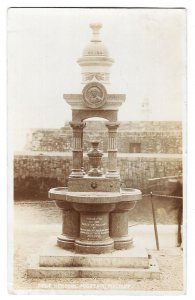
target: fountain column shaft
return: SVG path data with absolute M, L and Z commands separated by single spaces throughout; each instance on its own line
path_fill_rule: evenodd
M 79 213 L 75 211 L 72 207 L 72 204 L 65 201 L 60 201 L 56 200 L 56 202 L 57 206 L 61 208 L 62 212 L 62 233 L 58 236 L 57 240 L 58 246 L 59 246 L 65 249 L 74 249 L 74 243 L 76 238 L 78 238 L 80 230 L 80 217 Z
M 82 169 L 83 165 L 83 128 L 84 128 L 86 124 L 82 122 L 78 123 L 74 122 L 70 122 L 70 126 L 72 127 L 73 131 L 73 143 L 72 147 L 73 163 L 73 167 L 70 177 L 83 177 L 83 173 Z
M 119 123 L 117 122 L 107 123 L 106 125 L 108 129 L 108 150 L 107 148 L 108 156 L 108 170 L 106 176 L 107 177 L 119 177 L 119 175 L 117 171 L 117 130 L 119 126 Z
M 128 225 L 129 213 L 128 213 L 131 208 L 134 207 L 134 203 L 135 202 L 132 201 L 128 202 L 122 202 L 117 204 L 115 210 L 111 212 L 110 217 L 110 237 L 114 239 L 114 248 L 118 250 L 131 248 L 130 247 L 132 246 L 133 240 L 131 236 L 129 236 L 128 231 Z

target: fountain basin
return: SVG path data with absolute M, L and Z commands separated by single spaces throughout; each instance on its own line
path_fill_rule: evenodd
M 123 188 L 118 192 L 70 192 L 67 187 L 57 187 L 49 190 L 49 198 L 55 200 L 63 200 L 69 202 L 84 203 L 88 204 L 109 203 L 114 203 L 126 201 L 134 201 L 141 200 L 142 196 L 142 194 L 140 190 L 131 188 Z

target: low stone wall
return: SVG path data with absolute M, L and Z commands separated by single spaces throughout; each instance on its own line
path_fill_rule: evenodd
M 40 153 L 24 153 L 15 155 L 14 160 L 14 200 L 48 200 L 48 190 L 53 187 L 62 186 L 67 186 L 68 182 L 68 178 L 72 165 L 72 158 L 71 153 L 44 153 L 44 155 L 40 155 Z M 163 180 L 159 181 L 157 186 L 150 187 L 148 183 L 148 179 L 154 177 L 160 177 L 169 176 L 177 174 L 182 164 L 182 160 L 181 155 L 161 154 L 128 154 L 118 153 L 118 166 L 120 169 L 121 178 L 123 186 L 131 187 L 141 189 L 143 194 L 157 190 L 161 193 L 164 194 L 170 193 L 168 182 L 167 180 Z M 165 224 L 172 224 L 177 223 L 178 209 L 178 205 L 181 201 L 165 198 L 154 197 L 155 201 L 154 201 L 157 220 L 158 223 Z M 150 197 L 147 196 L 137 203 L 134 210 L 129 213 L 130 219 L 131 222 L 146 223 L 152 224 L 152 215 Z M 102 164 L 102 167 L 106 170 L 107 155 L 105 153 Z M 89 167 L 88 160 L 85 156 L 84 161 L 84 167 L 86 171 Z
M 68 177 L 72 167 L 72 158 L 71 153 L 47 153 L 41 154 L 36 152 L 36 154 L 32 152 L 33 153 L 20 154 L 16 154 L 14 158 L 14 196 L 16 200 L 21 199 L 25 200 L 30 199 L 47 199 L 47 193 L 50 188 L 60 186 L 67 186 L 68 182 Z M 182 164 L 182 159 L 181 155 L 177 154 L 170 155 L 166 154 L 126 154 L 118 153 L 118 166 L 120 171 L 122 183 L 128 187 L 131 187 L 141 189 L 143 193 L 147 192 L 149 190 L 148 179 L 154 177 L 160 177 L 169 176 L 177 174 Z M 102 168 L 106 171 L 107 156 L 105 153 L 102 163 Z M 88 158 L 84 157 L 84 168 L 86 171 L 89 169 Z M 162 188 L 158 186 L 157 189 Z

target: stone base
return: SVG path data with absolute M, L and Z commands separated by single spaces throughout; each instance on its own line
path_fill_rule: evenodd
M 128 236 L 120 238 L 113 238 L 114 240 L 114 248 L 117 250 L 130 249 L 128 248 L 133 247 L 133 238 L 132 238 Z
M 118 171 L 115 171 L 111 172 L 113 171 L 108 171 L 105 176 L 107 179 L 113 178 L 114 180 L 114 178 L 117 179 L 118 178 L 119 180 L 120 176 L 120 175 Z
M 109 239 L 102 241 L 90 241 L 90 242 L 86 240 L 75 240 L 75 251 L 78 253 L 83 253 L 88 254 L 92 253 L 95 254 L 99 254 L 111 252 L 114 250 L 114 243 L 113 239 L 109 238 Z
M 72 238 L 72 239 L 66 236 L 61 234 L 61 236 L 60 234 L 57 238 L 57 245 L 62 248 L 64 249 L 68 249 L 70 250 L 74 249 L 74 246 L 75 238 Z
M 39 257 L 37 256 L 33 259 L 31 256 L 30 260 L 30 264 L 27 270 L 28 277 L 33 278 L 106 278 L 118 278 L 141 279 L 160 279 L 160 272 L 156 261 L 147 253 L 146 249 L 135 246 L 127 250 L 116 250 L 110 253 L 98 254 L 86 254 L 76 253 L 72 251 L 62 249 L 55 244 L 55 237 L 43 248 Z

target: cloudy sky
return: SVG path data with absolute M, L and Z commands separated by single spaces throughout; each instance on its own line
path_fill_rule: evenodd
M 150 120 L 182 120 L 182 104 L 185 100 L 185 11 L 180 9 L 73 9 L 13 8 L 8 11 L 8 111 L 12 127 L 16 129 L 41 127 L 54 128 L 62 127 L 65 121 L 70 120 L 71 116 L 70 108 L 63 99 L 63 93 L 76 93 L 82 91 L 80 68 L 76 61 L 82 55 L 82 51 L 91 38 L 91 30 L 88 23 L 95 22 L 102 22 L 101 37 L 115 62 L 111 68 L 111 87 L 113 92 L 126 94 L 126 102 L 121 108 L 119 114 L 119 120 L 143 120 L 144 116 L 141 112 L 141 105 L 144 99 L 148 99 L 150 104 Z

